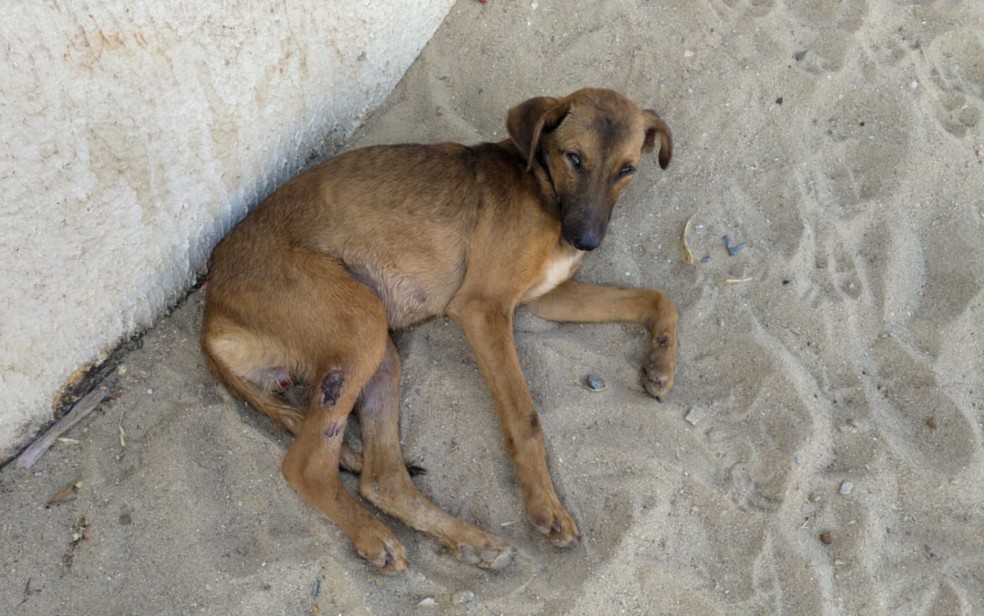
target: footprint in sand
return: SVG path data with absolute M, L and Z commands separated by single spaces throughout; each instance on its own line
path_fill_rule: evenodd
M 868 12 L 867 3 L 863 0 L 842 0 L 838 2 L 831 2 L 827 0 L 785 0 L 786 9 L 802 28 L 799 33 L 799 48 L 793 51 L 792 55 L 798 68 L 810 73 L 833 72 L 840 70 L 844 63 L 844 53 L 851 48 L 855 34 L 861 27 Z
M 832 143 L 832 149 L 824 159 L 830 162 L 824 166 L 823 175 L 817 179 L 820 199 L 836 208 L 835 213 L 848 218 L 864 212 L 866 200 L 889 196 L 897 189 L 899 174 L 910 153 L 909 144 L 911 138 L 906 129 L 912 110 L 895 100 L 885 98 L 874 100 L 866 91 L 853 91 L 848 93 L 830 92 L 827 98 L 835 98 L 816 122 L 816 126 Z M 818 109 L 824 109 L 823 101 L 818 101 Z
M 862 280 L 855 262 L 836 233 L 823 223 L 815 223 L 811 231 L 805 235 L 807 239 L 800 248 L 796 261 L 803 263 L 803 270 L 806 274 L 806 284 L 799 287 L 799 301 L 813 310 L 827 310 L 830 305 L 848 301 L 856 301 L 861 298 L 866 285 Z
M 781 505 L 786 491 L 794 454 L 812 434 L 810 414 L 785 370 L 778 368 L 775 357 L 753 336 L 715 332 L 715 341 L 705 340 L 699 344 L 709 352 L 693 362 L 709 377 L 707 384 L 692 396 L 694 407 L 709 409 L 709 419 L 699 427 L 706 440 L 708 459 L 704 472 L 694 471 L 716 487 L 741 509 L 753 511 L 776 511 Z M 739 358 L 734 349 L 742 349 Z
M 970 133 L 980 133 L 982 110 L 984 103 L 984 36 L 978 31 L 969 29 L 949 31 L 935 38 L 925 49 L 925 59 L 928 64 L 928 87 L 935 94 L 937 119 L 945 130 L 956 137 L 963 137 Z
M 907 331 L 919 352 L 926 353 L 934 359 L 939 356 L 948 327 L 965 316 L 981 289 L 977 281 L 977 270 L 972 266 L 978 253 L 977 232 L 974 226 L 947 218 L 920 232 L 901 225 L 889 226 L 876 222 L 865 231 L 857 254 L 862 269 L 866 273 L 874 309 L 888 329 Z
M 785 4 L 790 12 L 802 22 L 824 30 L 832 27 L 849 32 L 855 32 L 860 28 L 868 11 L 866 0 L 841 0 L 837 2 L 831 2 L 827 0 L 786 0 Z
M 923 467 L 948 476 L 956 475 L 970 464 L 979 445 L 975 440 L 973 426 L 959 408 L 942 390 L 932 372 L 932 366 L 927 362 L 920 362 L 894 338 L 885 337 L 875 341 L 872 352 L 879 365 L 873 389 L 869 394 L 873 407 L 880 408 L 881 412 L 874 415 L 889 443 L 907 459 L 911 460 Z
M 828 225 L 819 224 L 816 232 L 817 250 L 815 261 L 817 275 L 821 280 L 822 297 L 837 302 L 847 300 L 858 300 L 861 296 L 864 286 L 857 267 L 856 258 L 844 243 L 843 239 L 837 231 Z
M 762 16 L 770 12 L 774 8 L 775 0 L 717 0 L 724 5 L 724 9 L 717 8 L 719 14 L 725 13 L 725 9 L 731 12 L 738 12 L 755 16 Z
M 972 227 L 960 228 L 949 221 L 928 230 L 923 241 L 924 276 L 923 285 L 909 328 L 920 348 L 934 356 L 939 354 L 942 343 L 942 332 L 953 322 L 963 317 L 980 290 L 979 271 L 973 264 L 974 259 L 967 256 L 981 253 L 974 245 L 979 241 L 979 228 L 975 231 Z

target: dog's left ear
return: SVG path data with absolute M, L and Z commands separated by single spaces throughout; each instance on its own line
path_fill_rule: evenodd
M 670 129 L 655 111 L 647 109 L 642 111 L 645 117 L 645 140 L 642 149 L 642 153 L 649 153 L 654 147 L 657 136 L 659 137 L 660 145 L 658 160 L 661 168 L 665 169 L 668 165 L 672 156 L 672 138 Z
M 568 99 L 560 100 L 550 97 L 537 97 L 528 100 L 510 109 L 507 115 L 507 130 L 514 144 L 523 152 L 527 159 L 527 170 L 532 169 L 541 135 L 557 127 L 570 110 L 570 103 Z

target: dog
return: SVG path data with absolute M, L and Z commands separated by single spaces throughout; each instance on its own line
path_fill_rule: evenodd
M 509 454 L 514 459 L 527 517 L 555 546 L 572 546 L 580 540 L 579 527 L 557 496 L 548 470 L 540 421 L 519 364 L 513 336 L 513 314 L 519 304 L 545 320 L 581 322 L 636 322 L 649 329 L 650 341 L 641 376 L 645 390 L 659 400 L 672 389 L 676 365 L 678 312 L 668 295 L 656 290 L 596 286 L 571 280 L 585 254 L 602 243 L 616 200 L 635 174 L 642 155 L 658 148 L 658 164 L 665 170 L 673 154 L 671 132 L 660 116 L 612 90 L 585 88 L 562 98 L 534 97 L 507 111 L 508 139 L 497 143 L 374 146 L 342 154 L 298 175 L 269 196 L 219 243 L 212 254 L 203 318 L 202 347 L 210 371 L 235 395 L 296 436 L 282 461 L 281 473 L 302 498 L 325 513 L 352 541 L 357 552 L 387 575 L 407 569 L 407 553 L 391 531 L 356 500 L 340 481 L 339 467 L 358 471 L 360 495 L 386 513 L 437 539 L 460 560 L 494 570 L 508 565 L 514 552 L 503 540 L 444 512 L 415 489 L 401 454 L 398 423 L 400 359 L 390 333 L 444 314 L 462 327 L 497 408 Z M 361 426 L 362 456 L 342 443 L 348 416 L 355 410 Z M 288 388 L 304 391 L 303 402 L 291 404 L 281 393 Z

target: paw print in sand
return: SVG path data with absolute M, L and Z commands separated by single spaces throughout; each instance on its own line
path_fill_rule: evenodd
M 981 135 L 981 119 L 984 102 L 984 36 L 970 28 L 946 32 L 936 38 L 925 47 L 925 56 L 927 64 L 924 68 L 927 78 L 923 81 L 932 94 L 936 106 L 935 115 L 945 130 L 956 137 L 962 138 L 970 134 Z

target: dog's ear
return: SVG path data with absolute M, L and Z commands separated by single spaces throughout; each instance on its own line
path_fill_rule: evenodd
M 507 115 L 507 130 L 513 142 L 527 158 L 527 171 L 532 168 L 540 138 L 545 133 L 556 127 L 568 113 L 570 105 L 567 99 L 561 100 L 549 97 L 537 97 L 528 100 L 510 109 Z
M 642 153 L 646 153 L 651 152 L 655 145 L 655 141 L 658 135 L 660 142 L 660 147 L 658 157 L 659 164 L 661 168 L 665 169 L 668 165 L 672 156 L 672 137 L 670 129 L 655 111 L 647 109 L 643 111 L 645 118 L 645 140 L 642 149 Z

